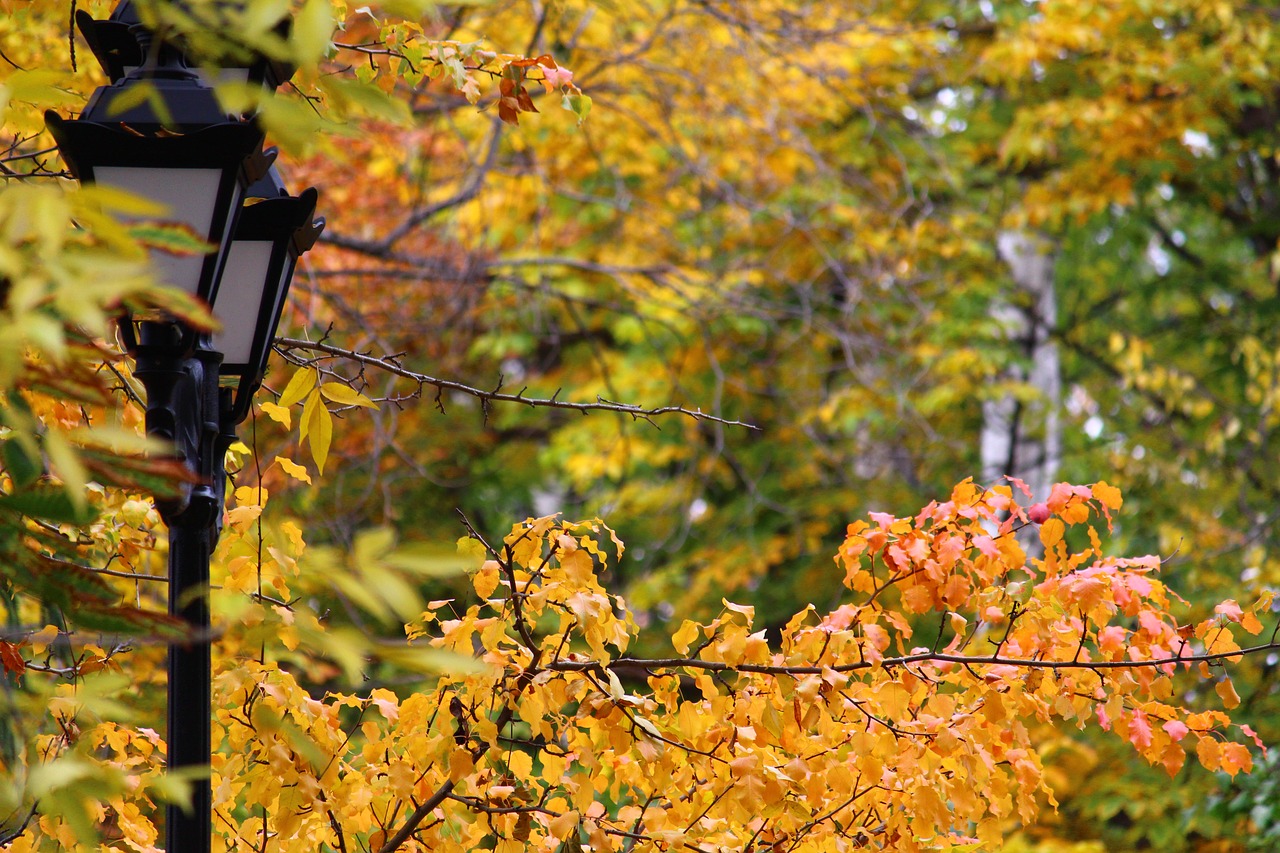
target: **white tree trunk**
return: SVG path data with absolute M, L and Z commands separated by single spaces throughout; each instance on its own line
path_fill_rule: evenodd
M 1010 368 L 1004 379 L 1025 386 L 1025 393 L 1009 394 L 984 402 L 980 451 L 984 482 L 992 483 L 1007 475 L 1021 479 L 1031 488 L 1035 501 L 1045 501 L 1057 474 L 1061 453 L 1061 376 L 1058 349 L 1051 336 L 1056 324 L 1053 255 L 1049 243 L 1025 232 L 1001 232 L 996 245 L 1001 258 L 1008 266 L 1017 290 L 1015 299 L 995 305 L 992 313 L 1012 346 L 1016 347 L 1021 361 Z M 1028 535 L 1022 543 L 1030 556 L 1039 554 L 1039 536 Z

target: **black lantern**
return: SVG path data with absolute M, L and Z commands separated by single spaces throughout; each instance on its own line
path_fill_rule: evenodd
M 99 21 L 83 10 L 77 11 L 75 17 L 76 26 L 112 82 L 116 82 L 144 63 L 143 48 L 136 34 L 143 23 L 130 0 L 124 0 L 116 8 L 108 20 Z M 294 68 L 284 61 L 267 57 L 237 45 L 236 51 L 243 56 L 238 59 L 226 59 L 215 63 L 217 69 L 215 82 L 231 81 L 252 83 L 273 91 L 293 76 Z M 287 38 L 290 26 L 287 17 L 274 29 L 283 38 Z
M 114 83 L 122 79 L 129 73 L 142 65 L 143 59 L 141 49 L 136 38 L 130 30 L 130 23 L 113 16 L 109 21 L 99 21 L 83 10 L 77 10 L 75 18 L 77 27 L 110 80 Z M 117 10 L 118 15 L 127 4 L 122 4 Z
M 208 254 L 184 255 L 152 251 L 152 264 L 163 282 L 213 303 L 235 215 L 241 204 L 245 187 L 259 177 L 269 155 L 253 156 L 261 147 L 262 132 L 250 123 L 221 121 L 188 134 L 164 136 L 142 136 L 90 118 L 68 121 L 51 112 L 45 114 L 47 123 L 72 174 L 83 182 L 115 187 L 162 204 L 168 211 L 167 218 L 186 225 L 193 234 L 214 248 Z
M 239 216 L 214 310 L 223 326 L 213 337 L 213 347 L 223 354 L 221 376 L 234 379 L 236 393 L 231 415 L 233 423 L 239 423 L 247 414 L 254 393 L 260 385 L 274 335 L 298 258 L 314 244 L 324 226 L 324 219 L 313 220 L 318 195 L 312 187 L 293 198 L 286 193 L 275 168 L 249 189 L 247 201 Z
M 211 733 L 208 585 L 210 556 L 220 535 L 226 479 L 225 455 L 259 385 L 297 259 L 316 241 L 324 222 L 313 218 L 318 193 L 312 188 L 290 197 L 272 165 L 276 151 L 262 149 L 263 133 L 250 118 L 228 115 L 179 46 L 154 40 L 126 0 L 106 22 L 78 14 L 76 22 L 113 82 L 94 93 L 80 119 L 70 121 L 46 112 L 47 124 L 72 174 L 83 182 L 116 187 L 163 204 L 166 218 L 183 224 L 211 248 L 206 254 L 182 255 L 153 251 L 152 264 L 162 281 L 206 301 L 224 326 L 215 336 L 200 332 L 173 318 L 124 320 L 120 329 L 147 395 L 147 433 L 167 440 L 194 480 L 175 498 L 156 503 L 169 531 L 169 611 L 189 624 L 190 634 L 168 648 L 168 764 L 172 770 L 197 771 L 209 765 Z M 211 848 L 211 792 L 208 778 L 196 773 L 189 809 L 170 803 L 165 815 L 165 848 L 173 853 L 208 853 Z M 231 62 L 220 74 L 273 87 L 291 76 L 286 66 L 260 59 L 238 68 Z

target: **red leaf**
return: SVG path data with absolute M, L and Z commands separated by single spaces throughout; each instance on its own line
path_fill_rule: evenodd
M 19 646 L 0 639 L 0 665 L 5 671 L 20 675 L 24 674 L 26 667 L 26 663 L 19 650 Z

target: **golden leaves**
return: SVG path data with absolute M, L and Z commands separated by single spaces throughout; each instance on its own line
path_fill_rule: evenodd
M 417 826 L 419 840 L 443 848 L 478 847 L 487 832 L 504 831 L 508 849 L 548 849 L 629 839 L 743 850 L 749 842 L 829 848 L 840 837 L 960 845 L 996 838 L 1002 821 L 1034 821 L 1041 797 L 1053 802 L 1032 731 L 1040 722 L 1096 719 L 1152 763 L 1178 774 L 1192 745 L 1204 766 L 1234 773 L 1252 766 L 1248 749 L 1231 740 L 1231 719 L 1220 710 L 1193 714 L 1176 705 L 1175 667 L 1188 636 L 1217 649 L 1251 610 L 1226 601 L 1193 632 L 1180 632 L 1154 561 L 1117 559 L 1068 550 L 1062 536 L 1056 574 L 1002 546 L 1015 534 L 1021 510 L 1007 494 L 966 486 L 913 520 L 884 516 L 849 529 L 860 545 L 843 551 L 845 561 L 858 560 L 875 587 L 823 614 L 809 607 L 788 621 L 773 644 L 755 627 L 755 608 L 728 601 L 705 624 L 686 619 L 671 638 L 676 659 L 638 660 L 622 656 L 637 629 L 625 603 L 600 583 L 622 548 L 605 524 L 548 516 L 515 523 L 501 542 L 463 541 L 463 559 L 480 565 L 469 580 L 478 599 L 431 601 L 410 631 L 434 650 L 450 649 L 488 666 L 451 668 L 428 689 L 400 698 L 386 689 L 311 697 L 277 663 L 240 662 L 220 676 L 218 724 L 228 749 L 217 767 L 220 815 L 248 801 L 267 807 L 272 828 L 288 826 L 296 838 L 325 839 L 338 819 L 350 842 L 375 845 L 401 828 L 377 820 L 444 792 L 436 819 Z M 385 578 L 397 550 L 389 530 L 359 536 L 340 590 L 351 603 L 376 595 L 403 603 L 414 595 Z M 237 543 L 232 585 L 288 576 L 288 554 L 302 547 L 297 530 L 257 565 L 248 542 Z M 284 648 L 304 649 L 320 636 L 299 610 L 277 611 Z M 908 619 L 910 591 L 938 613 L 936 639 Z M 1063 508 L 1077 501 L 1097 520 L 1100 500 L 1072 491 Z M 257 490 L 241 489 L 238 509 L 257 508 L 265 498 Z M 311 398 L 317 387 L 303 378 L 290 393 L 296 403 Z M 341 570 L 333 554 L 308 566 L 323 575 Z M 1229 679 L 1215 685 L 1228 710 L 1238 702 Z M 338 724 L 347 708 L 363 712 L 357 731 Z M 947 600 L 956 577 L 970 586 L 967 600 Z M 934 645 L 909 649 L 913 628 Z M 1132 666 L 1091 668 L 1096 660 L 1125 661 Z
M 334 430 L 333 416 L 328 407 L 328 401 L 342 407 L 361 407 L 377 410 L 377 404 L 363 394 L 346 384 L 339 382 L 321 382 L 319 371 L 310 367 L 304 367 L 295 372 L 281 393 L 278 404 L 263 403 L 264 410 L 274 419 L 288 426 L 290 421 L 288 408 L 301 402 L 304 406 L 299 421 L 299 439 L 307 445 L 319 473 L 323 472 L 332 445 Z M 293 469 L 285 468 L 287 472 L 299 479 Z

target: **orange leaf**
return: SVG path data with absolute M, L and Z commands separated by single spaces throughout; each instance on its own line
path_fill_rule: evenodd
M 21 654 L 17 645 L 0 639 L 0 665 L 5 671 L 20 675 L 24 674 L 26 667 L 26 663 Z
M 1100 480 L 1093 486 L 1092 491 L 1093 497 L 1109 509 L 1117 509 L 1121 508 L 1123 501 L 1121 493 L 1119 489 Z
M 1223 702 L 1225 708 L 1229 710 L 1236 708 L 1241 702 L 1240 698 L 1236 692 L 1230 678 L 1224 678 L 1215 685 L 1215 690 Z

